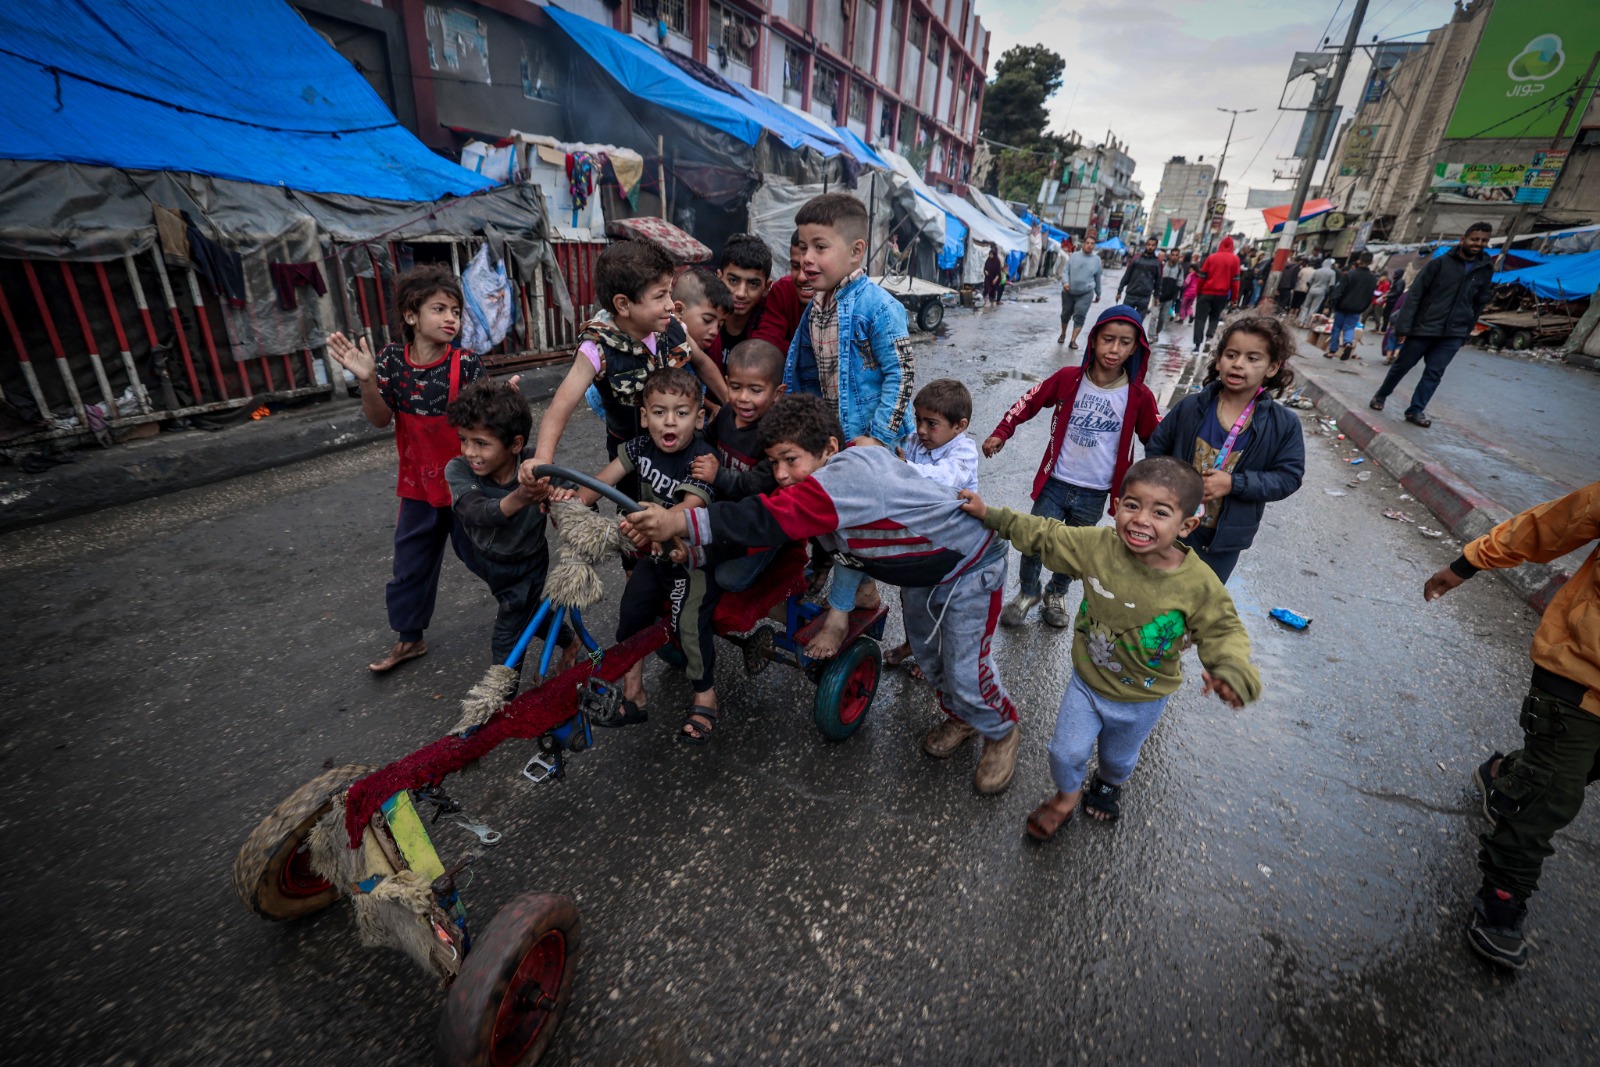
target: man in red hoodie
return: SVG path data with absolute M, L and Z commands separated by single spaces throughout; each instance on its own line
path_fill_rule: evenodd
M 1209 343 L 1224 312 L 1230 304 L 1236 304 L 1239 298 L 1241 265 L 1231 236 L 1224 236 L 1217 251 L 1206 257 L 1199 270 L 1200 277 L 1194 315 L 1194 352 L 1201 352 L 1202 342 Z
M 982 446 L 984 456 L 996 456 L 1020 425 L 1048 406 L 1052 408 L 1050 439 L 1034 481 L 1032 515 L 1061 520 L 1072 526 L 1094 526 L 1107 508 L 1109 491 L 1120 484 L 1133 459 L 1133 437 L 1148 442 L 1159 420 L 1156 400 L 1144 381 L 1151 350 L 1138 311 L 1126 304 L 1105 309 L 1090 332 L 1083 366 L 1064 368 L 1030 389 L 1012 406 Z M 1072 625 L 1072 613 L 1065 600 L 1071 578 L 1053 573 L 1048 588 L 1041 586 L 1042 562 L 1039 556 L 1023 556 L 1020 592 L 1001 614 L 1003 625 L 1021 626 L 1034 605 L 1043 600 L 1043 620 L 1060 629 Z

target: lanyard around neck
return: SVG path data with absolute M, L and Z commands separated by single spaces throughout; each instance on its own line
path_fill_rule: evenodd
M 1238 438 L 1250 420 L 1254 408 L 1265 387 L 1261 385 L 1241 413 L 1228 434 L 1218 452 L 1212 468 L 1219 470 L 1223 468 L 1229 455 L 1235 446 Z

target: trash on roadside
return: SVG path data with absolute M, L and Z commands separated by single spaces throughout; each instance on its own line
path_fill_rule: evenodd
M 1366 461 L 1363 457 L 1358 456 L 1352 458 L 1347 461 L 1352 465 L 1358 465 Z
M 1412 500 L 1413 498 L 1410 494 L 1401 492 L 1399 495 L 1398 500 L 1405 501 Z
M 1357 482 L 1365 482 L 1371 479 L 1371 472 L 1362 472 L 1357 475 Z
M 1343 490 L 1328 488 L 1326 488 L 1322 491 L 1327 495 L 1335 497 L 1342 497 L 1347 495 Z
M 1303 631 L 1311 624 L 1312 620 L 1286 608 L 1273 608 L 1269 613 L 1270 617 L 1293 629 Z
M 1405 523 L 1414 524 L 1416 520 L 1404 511 L 1396 509 L 1391 509 L 1383 512 L 1384 517 Z
M 1337 440 L 1341 440 L 1341 441 L 1346 439 L 1346 435 L 1342 433 L 1337 434 Z
M 1417 526 L 1417 532 L 1422 535 L 1429 538 L 1438 538 L 1442 537 L 1444 532 L 1441 530 L 1437 530 L 1422 526 Z

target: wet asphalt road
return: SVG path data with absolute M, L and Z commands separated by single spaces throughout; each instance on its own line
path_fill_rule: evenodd
M 1485 574 L 1433 606 L 1421 602 L 1420 583 L 1459 549 L 1381 515 L 1406 504 L 1381 470 L 1353 488 L 1336 441 L 1310 436 L 1306 487 L 1276 506 L 1232 583 L 1266 683 L 1264 700 L 1239 714 L 1202 695 L 1191 677 L 1152 738 L 1116 826 L 1072 824 L 1046 848 L 1022 839 L 1023 817 L 1050 789 L 1044 749 L 1068 669 L 1069 634 L 1036 624 L 1000 636 L 998 660 L 1025 722 L 1019 775 L 1005 796 L 980 799 L 969 786 L 976 751 L 935 763 L 916 744 L 935 718 L 927 688 L 890 673 L 863 729 L 843 745 L 822 742 L 810 722 L 811 685 L 780 667 L 748 680 L 732 654 L 718 667 L 726 718 L 711 748 L 691 751 L 672 741 L 687 684 L 652 663 L 653 722 L 604 736 L 561 783 L 535 787 L 516 776 L 530 745 L 506 746 L 451 792 L 506 835 L 464 894 L 481 926 L 508 897 L 530 888 L 571 893 L 582 908 L 585 947 L 572 1010 L 547 1061 L 596 1064 L 785 1063 L 1592 1063 L 1600 1026 L 1592 985 L 1600 942 L 1600 824 L 1591 808 L 1561 837 L 1530 921 L 1536 963 L 1516 979 L 1481 966 L 1461 937 L 1480 821 L 1464 783 L 1487 749 L 1512 743 L 1534 617 L 1498 579 Z M 382 607 L 393 506 L 392 450 L 372 448 L 0 538 L 0 607 L 10 651 L 0 675 L 0 821 L 11 869 L 4 885 L 10 992 L 0 1029 L 7 1060 L 31 1064 L 426 1063 L 441 994 L 398 954 L 360 949 L 344 906 L 289 925 L 258 921 L 232 897 L 228 867 L 251 826 L 323 765 L 394 759 L 440 734 L 486 661 L 491 599 L 450 559 L 426 658 L 376 680 L 362 666 L 388 642 Z M 919 350 L 919 379 L 956 375 L 975 389 L 980 439 L 1021 390 L 1060 365 L 1053 292 L 1043 300 L 950 315 L 948 335 Z M 1023 506 L 1048 425 L 1039 418 L 980 472 L 987 499 Z M 561 459 L 599 468 L 599 424 L 587 420 Z M 1187 357 L 1158 347 L 1153 384 L 1161 395 Z M 1265 615 L 1279 605 L 1314 617 L 1308 633 L 1286 632 Z M 448 828 L 436 835 L 447 861 L 472 840 Z

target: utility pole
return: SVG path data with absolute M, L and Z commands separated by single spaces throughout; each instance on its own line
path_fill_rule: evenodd
M 1256 108 L 1242 109 L 1231 109 L 1219 107 L 1215 110 L 1231 114 L 1229 129 L 1220 160 L 1215 171 L 1210 200 L 1211 212 L 1206 221 L 1206 236 L 1204 242 L 1206 252 L 1214 251 L 1213 234 L 1217 232 L 1214 228 L 1214 221 L 1221 218 L 1223 214 L 1216 211 L 1216 206 L 1221 198 L 1220 189 L 1222 182 L 1222 174 L 1238 114 L 1255 112 Z
M 1280 276 L 1292 252 L 1294 236 L 1316 167 L 1317 157 L 1332 120 L 1345 75 L 1370 0 L 1357 0 L 1344 42 L 1337 55 L 1328 94 L 1316 110 L 1316 116 L 1311 133 L 1308 156 L 1303 162 L 1290 208 L 1274 256 L 1266 290 L 1262 303 L 1265 310 L 1271 311 Z
M 1573 91 L 1561 124 L 1550 143 L 1550 150 L 1555 152 L 1566 137 L 1566 133 L 1575 113 L 1581 108 L 1586 108 L 1596 90 L 1592 81 L 1596 68 L 1600 63 L 1600 52 L 1596 52 L 1578 85 Z M 1505 235 L 1501 252 L 1493 266 L 1496 271 L 1504 270 L 1504 257 L 1509 253 L 1512 241 L 1518 234 L 1528 214 L 1528 208 L 1526 204 L 1519 206 Z M 1566 171 L 1566 164 L 1563 160 L 1563 165 L 1557 173 L 1553 183 L 1547 194 L 1547 200 L 1553 197 L 1562 177 Z M 1578 133 L 1576 130 L 1567 145 L 1568 159 L 1577 139 Z

